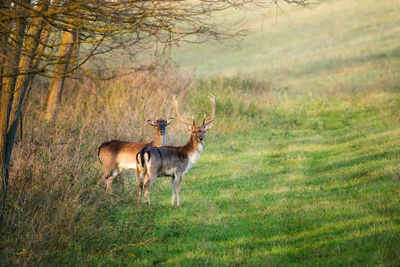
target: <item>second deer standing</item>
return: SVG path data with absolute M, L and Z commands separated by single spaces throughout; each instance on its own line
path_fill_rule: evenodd
M 172 117 L 167 120 L 161 119 L 151 120 L 147 120 L 148 123 L 155 128 L 155 132 L 154 141 L 148 142 L 129 142 L 114 140 L 104 143 L 99 148 L 98 155 L 103 168 L 102 180 L 106 183 L 106 190 L 109 194 L 113 191 L 111 186 L 114 179 L 124 169 L 136 169 L 136 155 L 143 147 L 152 146 L 158 147 L 165 145 L 166 135 L 166 127 L 172 122 Z

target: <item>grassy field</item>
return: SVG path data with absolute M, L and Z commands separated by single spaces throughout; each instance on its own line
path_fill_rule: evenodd
M 62 121 L 59 125 L 40 125 L 33 119 L 26 121 L 28 139 L 16 146 L 13 178 L 21 177 L 20 182 L 12 184 L 10 206 L 13 213 L 0 242 L 1 265 L 76 265 L 81 266 L 184 265 L 232 265 L 269 266 L 304 265 L 312 266 L 375 265 L 398 266 L 400 259 L 400 12 L 395 0 L 378 2 L 370 0 L 349 2 L 341 0 L 312 9 L 288 8 L 289 17 L 279 15 L 277 26 L 273 16 L 264 20 L 262 14 L 249 16 L 247 24 L 255 29 L 238 45 L 225 46 L 206 43 L 199 46 L 185 46 L 175 53 L 175 61 L 181 64 L 184 71 L 196 70 L 196 79 L 157 77 L 165 91 L 151 91 L 150 78 L 135 83 L 144 85 L 135 91 L 126 90 L 124 82 L 97 93 L 87 89 L 78 91 L 78 102 L 71 95 L 64 101 L 75 109 L 60 113 Z M 128 172 L 122 176 L 123 183 L 114 183 L 114 195 L 106 196 L 99 181 L 100 171 L 96 148 L 103 141 L 114 138 L 149 138 L 142 123 L 149 114 L 142 111 L 146 97 L 157 97 L 160 104 L 151 115 L 172 113 L 170 105 L 171 94 L 178 93 L 183 101 L 182 108 L 188 118 L 194 113 L 199 118 L 211 108 L 206 95 L 211 92 L 215 94 L 217 102 L 217 117 L 212 128 L 207 134 L 203 153 L 198 162 L 184 177 L 182 188 L 183 207 L 179 209 L 170 207 L 171 187 L 169 178 L 159 178 L 152 190 L 152 208 L 137 209 L 136 183 Z M 184 126 L 175 121 L 169 134 L 168 143 L 181 144 L 189 138 Z M 34 115 L 45 95 L 37 91 L 36 102 L 29 105 Z M 49 183 L 40 183 L 41 178 L 49 179 Z M 74 144 L 60 148 L 62 142 Z M 45 209 L 39 205 L 55 203 Z M 34 182 L 26 182 L 27 177 L 33 177 Z M 24 199 L 19 191 L 29 196 Z M 131 115 L 138 120 L 131 122 Z M 129 97 L 122 101 L 128 91 Z
M 400 202 L 398 197 L 400 186 L 399 165 L 400 129 L 398 121 L 400 106 L 398 95 L 390 93 L 383 93 L 358 99 L 302 102 L 296 101 L 287 107 L 278 107 L 264 110 L 258 129 L 240 129 L 224 134 L 210 134 L 204 153 L 200 161 L 185 178 L 183 185 L 183 194 L 184 203 L 182 209 L 170 209 L 169 204 L 171 195 L 169 179 L 159 179 L 153 191 L 153 209 L 138 210 L 130 199 L 123 202 L 111 202 L 96 213 L 96 226 L 88 226 L 87 236 L 82 236 L 71 245 L 69 253 L 61 258 L 65 264 L 69 263 L 80 264 L 82 260 L 95 265 L 165 264 L 194 265 L 357 265 L 397 265 L 400 258 Z M 126 190 L 120 189 L 117 194 L 126 194 Z

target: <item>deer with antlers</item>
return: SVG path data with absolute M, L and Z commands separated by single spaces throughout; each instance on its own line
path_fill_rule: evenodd
M 154 140 L 149 142 L 129 142 L 114 140 L 103 143 L 98 150 L 98 155 L 103 168 L 102 179 L 106 184 L 106 192 L 111 193 L 112 189 L 111 185 L 115 177 L 122 172 L 123 169 L 136 169 L 137 164 L 136 159 L 136 154 L 143 148 L 152 146 L 157 147 L 164 146 L 166 141 L 166 127 L 172 122 L 172 118 L 166 119 L 147 120 L 148 124 L 155 128 L 155 133 Z
M 196 162 L 199 158 L 202 152 L 203 146 L 203 142 L 206 132 L 213 126 L 211 124 L 215 117 L 215 99 L 213 95 L 210 95 L 209 98 L 212 104 L 212 115 L 204 119 L 202 124 L 196 126 L 194 119 L 192 123 L 187 122 L 179 115 L 178 108 L 178 103 L 175 97 L 174 100 L 174 108 L 179 121 L 187 125 L 191 134 L 189 140 L 186 145 L 182 146 L 145 147 L 136 155 L 138 164 L 137 168 L 139 189 L 139 207 L 141 207 L 142 193 L 144 187 L 148 205 L 150 207 L 150 189 L 158 176 L 172 176 L 172 195 L 171 206 L 174 206 L 175 201 L 175 197 L 177 197 L 177 207 L 180 207 L 181 203 L 180 198 L 180 192 L 182 177 Z

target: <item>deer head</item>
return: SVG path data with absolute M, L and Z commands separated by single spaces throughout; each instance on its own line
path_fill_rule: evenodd
M 189 132 L 190 132 L 192 136 L 197 142 L 202 143 L 206 132 L 212 127 L 212 123 L 215 118 L 215 98 L 213 95 L 209 95 L 211 96 L 208 96 L 212 104 L 212 115 L 208 117 L 204 118 L 202 124 L 196 126 L 194 118 L 192 119 L 192 123 L 186 121 L 179 115 L 178 108 L 178 103 L 176 99 L 176 97 L 174 97 L 174 108 L 177 116 L 179 120 L 180 121 L 188 126 Z
M 173 118 L 171 116 L 168 120 L 160 119 L 156 118 L 156 120 L 147 120 L 147 121 L 151 126 L 155 127 L 159 135 L 164 135 L 166 130 L 166 126 L 170 124 L 171 123 Z

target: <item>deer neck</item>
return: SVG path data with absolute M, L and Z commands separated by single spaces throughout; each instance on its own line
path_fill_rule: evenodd
M 203 147 L 203 143 L 202 142 L 198 142 L 196 138 L 192 135 L 191 136 L 188 142 L 184 147 L 185 153 L 188 157 L 189 164 L 190 166 L 196 162 L 200 156 L 202 152 Z
M 153 145 L 154 147 L 158 147 L 165 146 L 166 142 L 166 134 L 160 135 L 157 129 L 155 129 L 155 133 Z

